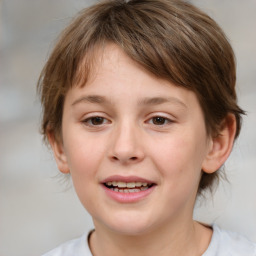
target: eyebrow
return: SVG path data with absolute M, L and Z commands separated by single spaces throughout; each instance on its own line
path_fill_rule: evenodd
M 72 103 L 72 106 L 82 102 L 86 102 L 93 103 L 103 104 L 108 103 L 108 101 L 104 96 L 94 95 L 87 95 L 89 96 L 84 96 L 76 100 Z
M 179 105 L 185 108 L 187 108 L 187 105 L 183 102 L 177 98 L 173 97 L 147 97 L 145 98 L 144 98 L 139 101 L 139 105 L 149 105 L 153 106 L 154 105 L 158 105 L 166 103 L 171 103 Z M 96 103 L 99 104 L 110 104 L 110 102 L 106 97 L 98 95 L 89 95 L 87 96 L 83 96 L 72 103 L 72 106 L 82 102 Z
M 148 97 L 150 98 L 145 98 L 140 101 L 139 104 L 142 105 L 158 105 L 166 103 L 172 103 L 180 105 L 185 108 L 187 108 L 187 105 L 183 102 L 177 98 L 173 97 Z

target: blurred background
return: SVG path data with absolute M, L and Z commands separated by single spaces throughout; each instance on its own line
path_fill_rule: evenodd
M 36 83 L 40 72 L 54 44 L 55 38 L 77 12 L 96 1 L 80 0 L 0 0 L 0 256 L 25 256 L 40 255 L 67 240 L 79 236 L 92 228 L 91 219 L 80 204 L 73 189 L 59 179 L 57 169 L 50 152 L 43 143 L 39 133 L 40 115 L 40 107 L 39 100 L 36 94 Z M 217 222 L 221 227 L 242 233 L 252 240 L 256 242 L 256 131 L 256 20 L 256 0 L 241 1 L 237 0 L 194 0 L 193 3 L 200 7 L 218 22 L 226 33 L 234 49 L 237 59 L 239 105 L 249 113 L 244 119 L 242 133 L 226 166 L 226 171 L 229 183 L 225 182 L 221 183 L 213 198 L 209 197 L 198 202 L 195 211 L 195 218 L 207 223 Z

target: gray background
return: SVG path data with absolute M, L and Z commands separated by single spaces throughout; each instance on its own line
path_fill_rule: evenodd
M 39 255 L 66 240 L 82 234 L 92 227 L 91 219 L 81 206 L 72 188 L 68 189 L 67 184 L 58 176 L 58 172 L 50 152 L 43 144 L 39 133 L 40 113 L 40 105 L 36 93 L 36 81 L 57 35 L 75 13 L 94 1 L 70 0 L 0 0 L 0 256 L 26 256 Z M 238 92 L 241 106 L 249 113 L 244 119 L 243 130 L 230 158 L 226 165 L 227 173 L 230 183 L 223 182 L 214 196 L 198 202 L 195 212 L 195 218 L 208 223 L 216 222 L 223 227 L 245 234 L 252 240 L 256 241 L 256 139 L 255 129 L 256 125 L 256 64 L 256 0 L 236 1 L 215 0 L 203 1 L 192 1 L 204 10 L 220 24 L 228 36 L 234 48 L 237 57 L 238 69 Z

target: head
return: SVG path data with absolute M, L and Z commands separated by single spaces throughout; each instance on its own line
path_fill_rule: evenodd
M 84 87 L 94 72 L 99 54 L 110 44 L 116 45 L 132 60 L 145 70 L 157 78 L 168 81 L 178 87 L 184 88 L 195 94 L 203 113 L 206 132 L 208 136 L 215 137 L 221 136 L 223 125 L 229 121 L 228 117 L 232 116 L 236 125 L 235 139 L 239 135 L 241 124 L 241 116 L 244 112 L 239 108 L 235 89 L 236 77 L 236 71 L 234 53 L 225 35 L 219 26 L 209 16 L 185 1 L 171 0 L 112 0 L 102 2 L 82 11 L 62 33 L 43 70 L 38 84 L 43 108 L 42 133 L 47 141 L 49 133 L 57 141 L 62 142 L 62 121 L 64 105 L 67 93 L 75 86 Z M 198 191 L 200 193 L 207 188 L 212 188 L 214 182 L 218 180 L 219 174 L 218 170 L 211 171 L 202 169 L 202 173 Z

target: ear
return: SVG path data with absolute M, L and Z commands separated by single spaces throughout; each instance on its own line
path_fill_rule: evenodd
M 56 138 L 53 132 L 48 132 L 47 135 L 48 140 L 51 146 L 52 150 L 54 154 L 55 160 L 58 167 L 58 168 L 61 172 L 66 174 L 70 172 L 67 161 L 67 158 L 65 154 L 63 146 L 63 142 L 59 139 Z
M 202 170 L 206 173 L 212 173 L 218 170 L 224 163 L 226 161 L 232 150 L 233 145 L 236 131 L 236 119 L 234 115 L 232 114 L 228 114 L 221 124 L 220 129 L 220 130 L 217 136 L 212 137 L 210 142 L 209 145 L 209 151 L 202 165 Z

